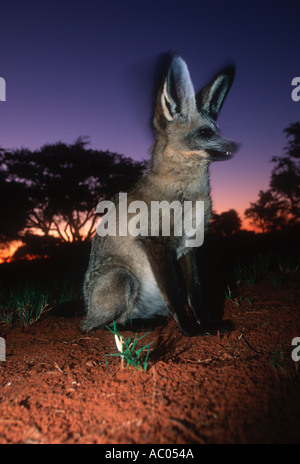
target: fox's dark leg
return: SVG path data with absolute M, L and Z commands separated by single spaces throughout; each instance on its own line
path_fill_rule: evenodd
M 156 281 L 166 305 L 176 321 L 180 329 L 184 334 L 189 336 L 194 334 L 192 330 L 191 324 L 185 309 L 185 305 L 187 301 L 186 294 L 185 284 L 180 271 L 174 250 L 170 250 L 163 239 L 154 239 L 148 238 L 142 241 L 146 251 Z
M 179 261 L 183 277 L 185 282 L 187 293 L 187 297 L 190 308 L 192 311 L 196 320 L 201 326 L 206 325 L 209 321 L 209 316 L 208 312 L 203 303 L 201 288 L 201 285 L 198 273 L 195 257 L 195 251 L 191 250 L 186 254 L 181 257 Z
M 184 277 L 187 291 L 187 296 L 189 305 L 197 321 L 200 325 L 197 331 L 197 335 L 212 334 L 219 332 L 224 332 L 231 331 L 234 327 L 233 323 L 229 320 L 217 321 L 212 320 L 206 307 L 203 302 L 201 289 L 201 285 L 196 264 L 196 254 L 193 250 L 180 258 L 180 264 L 183 277 Z

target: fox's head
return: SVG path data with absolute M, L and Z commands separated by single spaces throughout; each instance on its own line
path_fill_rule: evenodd
M 238 144 L 221 136 L 216 121 L 219 112 L 233 81 L 234 75 L 234 67 L 229 67 L 219 73 L 211 83 L 195 95 L 193 86 L 186 63 L 178 56 L 174 56 L 171 61 L 167 73 L 157 97 L 154 125 L 158 133 L 158 138 L 163 138 L 170 152 L 178 159 L 194 159 L 212 161 L 229 159 L 238 149 Z

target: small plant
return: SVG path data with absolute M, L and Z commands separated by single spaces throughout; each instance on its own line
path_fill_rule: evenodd
M 11 293 L 10 306 L 14 308 L 20 321 L 22 327 L 26 326 L 31 325 L 38 320 L 45 311 L 50 309 L 50 291 L 47 289 L 40 288 L 36 286 L 25 286 L 27 287 L 17 289 Z
M 252 306 L 254 302 L 254 299 L 256 298 L 252 298 L 247 296 L 245 298 L 248 304 Z
M 242 266 L 238 260 L 234 268 L 234 278 L 237 285 L 241 284 L 246 283 L 250 285 L 255 285 L 258 281 L 264 277 L 270 266 L 271 255 L 267 253 L 263 254 L 264 253 L 259 253 L 253 257 L 253 258 L 250 262 L 246 263 Z
M 8 324 L 8 325 L 12 324 L 13 319 L 14 315 L 13 316 L 13 311 L 9 310 L 5 310 L 4 308 L 0 308 L 0 321 L 4 324 Z
M 9 293 L 6 287 L 1 283 L 0 284 L 0 321 L 5 324 L 11 324 L 13 320 L 13 311 L 9 303 Z
M 279 258 L 278 266 L 281 272 L 286 275 L 290 275 L 296 273 L 299 269 L 299 261 L 300 261 L 298 257 L 287 256 Z
M 22 327 L 30 325 L 39 320 L 40 316 L 53 307 L 61 304 L 73 301 L 77 298 L 76 289 L 73 283 L 67 282 L 59 282 L 57 286 L 46 283 L 36 283 L 24 282 L 19 284 L 15 284 L 9 287 L 0 282 L 0 322 L 7 324 L 11 324 L 14 320 L 19 320 Z
M 234 297 L 232 292 L 228 284 L 227 286 L 227 290 L 225 290 L 225 295 L 226 301 L 231 301 L 238 306 L 240 305 L 240 304 L 236 297 Z
M 58 296 L 56 299 L 56 304 L 60 304 L 70 302 L 74 300 L 76 298 L 75 293 L 73 286 L 70 283 L 66 282 L 65 282 L 62 287 L 60 291 L 58 292 Z
M 108 330 L 113 334 L 115 339 L 116 345 L 119 351 L 118 353 L 109 354 L 105 356 L 117 356 L 121 357 L 121 366 L 123 367 L 125 362 L 127 368 L 134 367 L 139 370 L 147 371 L 149 357 L 150 353 L 150 348 L 151 342 L 141 348 L 137 349 L 137 345 L 140 340 L 145 337 L 148 333 L 145 334 L 140 337 L 135 334 L 134 338 L 128 338 L 127 340 L 121 335 L 117 332 L 117 328 L 114 320 L 113 322 L 113 330 L 107 326 Z
M 286 364 L 284 357 L 283 350 L 281 346 L 280 349 L 280 350 L 275 352 L 273 355 L 271 362 L 272 366 L 275 371 L 275 372 L 280 371 L 285 375 L 288 375 L 288 372 L 285 366 Z
M 237 262 L 235 266 L 234 267 L 233 274 L 236 285 L 238 286 L 242 283 L 243 279 L 243 273 L 241 265 L 239 260 L 237 260 Z

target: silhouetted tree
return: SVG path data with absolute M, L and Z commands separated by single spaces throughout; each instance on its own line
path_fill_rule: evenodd
M 285 155 L 281 157 L 273 157 L 272 162 L 276 163 L 271 174 L 270 187 L 277 199 L 282 201 L 282 211 L 288 218 L 291 224 L 298 222 L 300 215 L 300 123 L 296 122 L 285 129 L 284 132 L 289 140 L 288 146 L 284 148 Z
M 61 142 L 44 146 L 39 150 L 33 152 L 23 149 L 15 151 L 7 156 L 6 161 L 7 167 L 6 178 L 26 189 L 28 202 L 27 212 L 26 229 L 33 232 L 38 231 L 47 236 L 55 234 L 64 242 L 79 242 L 89 239 L 95 231 L 95 225 L 97 218 L 95 211 L 97 205 L 100 200 L 111 197 L 120 191 L 126 191 L 138 178 L 142 174 L 146 163 L 134 161 L 119 154 L 106 151 L 98 151 L 87 148 L 88 142 L 82 138 L 78 138 L 73 144 L 68 145 Z
M 26 185 L 7 179 L 7 175 L 6 154 L 4 150 L 0 149 L 0 212 L 1 221 L 0 234 L 0 242 L 5 242 L 19 238 L 18 237 L 18 231 L 22 230 L 26 225 L 27 211 L 27 204 Z
M 271 162 L 276 163 L 271 173 L 270 186 L 269 190 L 259 192 L 259 197 L 257 203 L 250 203 L 250 208 L 246 209 L 245 216 L 251 219 L 253 224 L 259 227 L 264 232 L 282 228 L 287 225 L 293 225 L 299 222 L 300 212 L 300 122 L 292 124 L 283 131 L 289 140 L 288 146 L 284 148 L 285 155 L 281 156 L 276 156 L 272 158 Z
M 276 199 L 273 194 L 271 190 L 264 191 L 260 190 L 258 197 L 259 197 L 256 203 L 250 203 L 250 207 L 245 210 L 245 217 L 251 220 L 251 224 L 257 226 L 264 233 L 275 229 L 285 222 L 286 222 L 281 213 L 282 201 Z
M 241 227 L 241 220 L 238 214 L 234 209 L 231 209 L 226 212 L 222 212 L 221 214 L 214 213 L 213 215 L 212 230 L 215 232 L 220 233 L 225 236 L 230 235 L 239 231 Z

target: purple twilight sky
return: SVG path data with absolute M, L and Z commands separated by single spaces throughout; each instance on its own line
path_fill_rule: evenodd
M 298 1 L 219 1 L 209 2 L 200 0 L 104 1 L 20 1 L 12 0 L 1 7 L 0 52 L 0 76 L 6 80 L 6 102 L 0 101 L 0 147 L 10 149 L 24 147 L 35 149 L 45 144 L 60 141 L 71 143 L 80 135 L 89 136 L 93 148 L 115 151 L 136 159 L 148 159 L 153 138 L 150 128 L 153 82 L 157 56 L 171 50 L 181 55 L 187 62 L 195 88 L 199 90 L 225 65 L 232 62 L 236 63 L 236 78 L 218 121 L 225 136 L 241 143 L 242 149 L 231 161 L 213 164 L 211 170 L 214 207 L 219 213 L 234 207 L 242 216 L 250 201 L 256 201 L 259 189 L 267 189 L 272 165 L 269 161 L 273 155 L 280 155 L 287 142 L 282 132 L 289 124 L 300 120 L 300 102 L 291 100 L 292 78 L 300 76 L 299 29 L 300 5 Z

